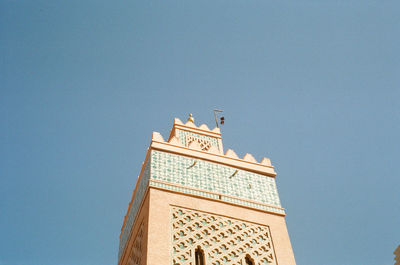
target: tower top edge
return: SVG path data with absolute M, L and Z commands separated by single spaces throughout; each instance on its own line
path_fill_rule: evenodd
M 194 123 L 194 118 L 192 114 L 189 114 L 189 118 L 185 124 L 178 118 L 174 118 L 173 125 L 168 138 L 164 138 L 159 132 L 153 132 L 150 147 L 152 149 L 160 149 L 165 151 L 204 159 L 216 162 L 239 167 L 244 169 L 249 168 L 250 171 L 256 171 L 271 176 L 276 176 L 276 173 L 270 159 L 266 157 L 264 157 L 258 162 L 252 154 L 246 153 L 243 157 L 239 157 L 234 150 L 229 149 L 224 153 L 222 142 L 222 138 L 220 128 L 216 127 L 212 130 L 205 124 L 198 126 Z
M 181 129 L 195 130 L 196 131 L 200 134 L 210 134 L 212 135 L 221 137 L 221 133 L 220 128 L 216 127 L 212 129 L 208 129 L 210 128 L 205 124 L 200 124 L 202 125 L 198 126 L 194 123 L 194 118 L 190 117 L 186 123 L 184 123 L 178 118 L 174 118 L 174 121 L 172 130 L 177 127 Z

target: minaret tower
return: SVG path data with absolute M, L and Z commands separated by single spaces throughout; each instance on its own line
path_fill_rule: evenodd
M 278 265 L 296 265 L 285 221 L 285 211 L 281 206 L 275 181 L 276 174 L 269 158 L 264 158 L 258 163 L 250 153 L 240 159 L 233 150 L 228 149 L 224 154 L 220 129 L 216 128 L 211 131 L 206 125 L 196 126 L 191 115 L 185 124 L 176 118 L 167 141 L 158 133 L 154 132 L 121 229 L 118 265 L 257 265 L 261 264 Z

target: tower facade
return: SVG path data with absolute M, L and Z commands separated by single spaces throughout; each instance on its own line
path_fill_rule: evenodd
M 258 163 L 250 153 L 240 159 L 231 148 L 224 153 L 219 127 L 211 130 L 206 125 L 196 126 L 191 116 L 185 124 L 176 118 L 167 141 L 159 133 L 154 132 L 121 229 L 118 265 L 226 265 L 230 264 L 247 265 L 269 264 L 274 265 L 296 265 L 285 221 L 285 211 L 281 206 L 275 181 L 276 173 L 268 158 L 264 158 Z

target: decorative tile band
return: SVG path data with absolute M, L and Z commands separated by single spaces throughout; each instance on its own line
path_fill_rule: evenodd
M 281 214 L 285 214 L 285 210 L 281 208 L 277 208 L 253 202 L 246 201 L 235 198 L 225 196 L 221 196 L 217 194 L 210 193 L 205 191 L 201 191 L 183 187 L 180 187 L 173 185 L 156 181 L 150 180 L 149 186 L 173 191 L 198 196 L 227 202 L 230 203 L 258 209 L 270 212 Z
M 179 155 L 153 150 L 151 153 L 151 179 L 162 181 L 185 186 L 189 188 L 198 189 L 229 196 L 236 197 L 265 204 L 281 207 L 281 206 L 274 178 L 243 170 L 239 170 L 232 167 Z

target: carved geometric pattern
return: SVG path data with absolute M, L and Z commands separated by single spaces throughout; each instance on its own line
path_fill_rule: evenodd
M 143 241 L 144 235 L 144 226 L 143 221 L 140 226 L 135 239 L 133 245 L 131 252 L 130 252 L 128 261 L 127 265 L 139 265 L 141 264 L 142 252 L 142 247 L 144 243 Z
M 201 148 L 201 150 L 206 151 L 208 151 L 211 147 L 212 145 L 210 141 L 205 139 L 200 139 L 200 138 L 188 135 L 186 141 L 188 146 L 193 142 L 195 141 L 198 142 Z
M 199 139 L 203 139 L 209 141 L 210 141 L 211 145 L 216 147 L 218 150 L 219 148 L 218 138 L 213 137 L 199 134 L 188 131 L 181 130 L 177 130 L 176 132 L 176 136 L 178 137 L 181 142 L 181 144 L 187 147 L 188 147 L 189 143 L 187 141 L 187 136 L 192 136 Z
M 195 249 L 199 246 L 204 250 L 206 265 L 237 265 L 235 264 L 245 265 L 245 257 L 249 255 L 254 261 L 254 265 L 276 265 L 276 258 L 274 252 L 270 231 L 268 226 L 261 225 L 207 213 L 187 209 L 179 207 L 171 207 L 172 231 L 172 265 L 194 265 L 194 257 Z

